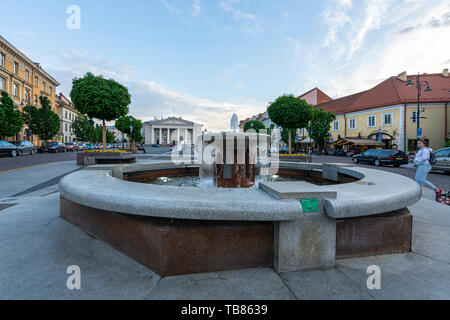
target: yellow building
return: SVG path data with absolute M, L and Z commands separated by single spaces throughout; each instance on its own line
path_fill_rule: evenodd
M 42 68 L 39 63 L 34 62 L 26 56 L 0 35 L 0 91 L 6 91 L 13 100 L 18 110 L 22 111 L 23 105 L 31 104 L 39 108 L 40 107 L 39 96 L 45 96 L 50 100 L 53 111 L 57 113 L 55 98 L 56 87 L 60 84 Z M 25 132 L 28 126 L 26 124 L 22 131 L 18 133 L 16 137 L 10 137 L 6 140 L 23 140 L 27 139 Z M 34 136 L 33 144 L 39 145 L 38 137 Z
M 417 115 L 418 101 L 417 76 L 409 75 L 405 72 L 395 77 L 391 77 L 371 89 L 314 106 L 324 110 L 332 112 L 336 115 L 336 119 L 331 125 L 331 135 L 333 142 L 342 139 L 351 139 L 356 149 L 363 149 L 377 146 L 377 141 L 380 133 L 382 141 L 381 147 L 386 148 L 398 149 L 408 153 L 416 150 L 417 136 Z M 422 84 L 420 100 L 420 127 L 422 131 L 422 137 L 429 142 L 429 146 L 435 150 L 443 147 L 450 136 L 450 114 L 448 109 L 450 100 L 450 80 L 447 68 L 440 74 L 428 74 L 420 75 L 420 83 Z M 432 91 L 426 90 L 428 86 Z

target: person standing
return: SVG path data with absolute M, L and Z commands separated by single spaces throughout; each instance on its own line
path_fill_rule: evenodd
M 422 191 L 423 184 L 435 191 L 436 195 L 442 194 L 442 189 L 438 188 L 426 179 L 428 174 L 432 168 L 430 162 L 430 157 L 432 150 L 431 148 L 428 148 L 425 141 L 419 138 L 418 142 L 418 146 L 419 150 L 416 155 L 414 159 L 414 164 L 417 168 L 415 178 L 416 182 L 420 185 Z

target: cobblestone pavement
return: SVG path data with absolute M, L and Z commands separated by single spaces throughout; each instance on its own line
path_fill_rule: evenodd
M 357 166 L 370 168 L 395 173 L 414 179 L 415 177 L 416 169 L 410 165 L 404 165 L 398 168 L 391 166 L 384 166 L 376 167 L 372 165 L 368 164 L 357 164 Z M 440 172 L 436 171 L 432 171 L 428 176 L 428 180 L 435 185 L 440 188 L 446 191 L 450 189 L 450 175 Z M 350 157 L 323 156 L 313 156 L 313 162 L 318 163 L 333 163 L 337 162 L 342 163 L 353 163 Z

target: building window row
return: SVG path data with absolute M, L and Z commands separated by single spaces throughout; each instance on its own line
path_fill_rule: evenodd
M 352 129 L 350 130 L 356 129 L 356 118 L 352 118 L 350 119 L 349 120 L 349 129 Z
M 0 66 L 3 67 L 5 66 L 5 55 L 2 53 L 0 53 Z
M 334 131 L 338 131 L 339 129 L 339 122 L 340 121 L 337 120 L 333 121 L 333 129 Z
M 6 89 L 6 80 L 4 78 L 0 77 L 0 91 L 5 91 Z

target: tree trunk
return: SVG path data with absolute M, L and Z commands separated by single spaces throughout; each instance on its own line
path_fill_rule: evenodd
M 291 154 L 291 129 L 289 129 L 288 146 L 288 154 Z
M 103 151 L 107 150 L 106 149 L 106 124 L 104 119 L 103 122 L 103 128 L 102 132 L 103 136 Z

